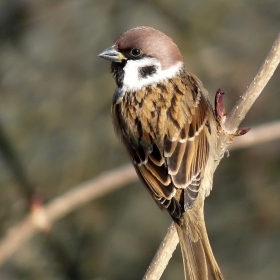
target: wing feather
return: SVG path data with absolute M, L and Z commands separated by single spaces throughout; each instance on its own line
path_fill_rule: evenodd
M 137 94 L 130 92 L 125 94 L 121 102 L 113 104 L 112 111 L 115 127 L 133 160 L 135 169 L 159 205 L 166 207 L 172 216 L 177 216 L 193 206 L 197 197 L 209 155 L 211 129 L 209 119 L 214 118 L 213 113 L 206 96 L 203 92 L 203 87 L 197 79 L 184 71 L 180 77 L 168 80 L 164 87 L 157 85 L 146 89 Z

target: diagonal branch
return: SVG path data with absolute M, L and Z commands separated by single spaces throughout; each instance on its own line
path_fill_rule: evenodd
M 18 250 L 20 246 L 30 239 L 36 232 L 49 229 L 50 225 L 59 219 L 92 200 L 106 194 L 114 189 L 120 187 L 137 179 L 136 173 L 131 165 L 125 165 L 110 172 L 105 173 L 92 180 L 83 183 L 77 186 L 65 194 L 53 200 L 44 207 L 43 205 L 37 207 L 22 221 L 9 230 L 6 236 L 0 241 L 0 266 L 14 253 Z
M 128 164 L 106 173 L 102 174 L 96 178 L 83 183 L 76 186 L 64 194 L 54 199 L 49 203 L 44 206 L 34 207 L 33 212 L 22 221 L 13 227 L 1 241 L 0 244 L 0 266 L 15 252 L 37 232 L 41 230 L 48 230 L 55 221 L 76 210 L 81 206 L 118 188 L 134 181 L 136 181 L 137 177 L 132 165 Z M 253 128 L 250 133 L 244 137 L 239 137 L 231 147 L 231 149 L 237 149 L 277 139 L 280 139 L 280 121 L 274 123 L 268 124 Z M 173 235 L 173 231 L 169 230 L 166 236 L 165 240 L 171 240 L 171 244 L 169 248 L 169 252 L 173 251 L 172 246 L 176 246 L 178 242 L 172 243 L 174 238 L 177 239 L 177 235 Z M 155 274 L 155 270 L 160 268 L 152 268 L 152 272 L 148 271 L 145 279 L 152 279 L 150 275 L 151 273 Z M 162 274 L 164 270 L 161 264 Z M 168 263 L 169 258 L 166 259 Z
M 179 241 L 176 228 L 174 223 L 172 223 L 168 230 L 165 237 L 160 246 L 151 264 L 143 278 L 143 280 L 159 279 L 163 273 L 176 248 Z M 164 254 L 161 253 L 164 252 Z
M 271 50 L 258 73 L 251 84 L 243 95 L 239 99 L 229 115 L 227 116 L 222 124 L 222 129 L 219 133 L 218 138 L 219 153 L 220 157 L 217 161 L 216 167 L 217 167 L 225 152 L 231 142 L 229 141 L 236 132 L 241 122 L 245 117 L 247 113 L 272 76 L 280 61 L 280 33 L 279 33 L 273 45 Z M 155 280 L 160 279 L 166 266 L 160 266 L 161 260 L 168 264 L 169 258 L 173 255 L 167 252 L 167 248 L 162 245 L 170 239 L 170 247 L 175 249 L 179 241 L 175 236 L 178 233 L 175 231 L 169 231 L 162 244 L 159 248 L 157 253 L 148 269 L 144 278 L 146 280 Z M 162 268 L 163 270 L 159 270 L 158 268 Z M 171 227 L 174 226 L 172 222 Z
M 278 65 L 280 60 L 280 33 L 279 33 L 271 49 L 262 66 L 252 82 L 243 95 L 239 99 L 236 104 L 228 115 L 224 124 L 224 129 L 229 132 L 234 133 L 242 121 L 245 117 L 247 113 L 266 85 L 272 76 Z
M 132 166 L 128 165 L 104 174 L 95 179 L 77 186 L 72 190 L 68 192 L 64 195 L 55 199 L 44 207 L 39 215 L 32 213 L 7 233 L 6 237 L 3 238 L 0 243 L 0 265 L 4 263 L 13 253 L 37 231 L 41 229 L 36 217 L 42 217 L 42 213 L 50 224 L 93 199 L 103 195 L 116 188 L 133 181 L 137 178 Z M 240 98 L 226 119 L 223 128 L 230 133 L 234 133 L 252 105 L 259 95 L 273 74 L 280 60 L 280 34 L 279 34 L 271 50 L 259 72 L 245 93 Z M 166 264 L 172 255 L 172 248 L 176 248 L 178 241 L 175 231 L 170 228 L 164 242 L 171 242 L 170 246 L 161 246 L 150 267 L 145 276 L 145 280 L 152 279 L 159 279 L 165 268 L 163 265 L 159 270 L 155 267 L 159 262 L 160 259 L 165 258 Z M 250 134 L 250 138 L 243 138 L 239 139 L 231 148 L 238 148 L 257 143 L 256 139 L 260 142 L 272 140 L 280 137 L 280 122 L 262 126 Z M 222 155 L 228 147 L 228 143 L 224 141 L 225 137 L 220 137 Z M 253 133 L 264 136 L 256 138 Z M 167 258 L 166 250 L 171 252 Z M 272 129 L 274 133 L 270 133 Z
M 235 139 L 233 143 L 230 147 L 231 150 L 235 149 L 244 148 L 259 144 L 264 143 L 278 139 L 280 139 L 280 121 L 276 121 L 266 124 L 260 125 L 251 129 L 250 132 L 243 137 L 239 137 Z

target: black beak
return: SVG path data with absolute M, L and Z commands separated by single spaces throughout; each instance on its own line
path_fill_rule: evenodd
M 123 54 L 117 51 L 114 45 L 106 49 L 101 53 L 98 56 L 104 59 L 114 62 L 119 62 L 119 63 L 126 59 Z

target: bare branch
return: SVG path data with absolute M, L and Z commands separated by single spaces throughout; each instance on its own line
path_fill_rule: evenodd
M 65 194 L 53 200 L 44 207 L 42 206 L 40 210 L 40 215 L 45 214 L 46 216 L 39 219 L 46 219 L 50 225 L 57 220 L 73 211 L 93 199 L 104 195 L 112 190 L 131 182 L 137 179 L 136 173 L 131 165 L 126 165 L 109 172 L 104 173 L 95 179 L 83 183 L 77 186 Z M 42 230 L 41 221 L 37 222 L 38 219 L 33 218 L 38 216 L 36 211 L 27 216 L 24 220 L 12 228 L 2 240 L 0 243 L 0 265 L 2 265 L 22 244 L 30 239 L 35 232 Z
M 272 76 L 280 61 L 280 34 L 279 34 L 270 52 L 262 66 L 260 70 L 247 90 L 240 98 L 228 116 L 224 120 L 222 124 L 222 129 L 219 133 L 218 138 L 218 155 L 220 156 L 216 163 L 216 168 L 232 140 L 233 136 L 236 132 L 241 122 L 245 117 L 252 105 L 260 94 L 267 83 Z M 166 250 L 170 251 L 166 247 L 162 247 L 164 244 L 163 243 L 168 242 L 168 238 L 173 239 L 172 247 L 175 251 L 176 246 L 177 246 L 175 238 L 176 233 L 174 230 L 169 236 L 165 238 L 156 256 L 154 258 L 150 267 L 156 267 L 151 270 L 149 274 L 149 278 L 143 278 L 146 280 L 158 280 L 163 273 L 165 266 L 161 266 L 160 262 L 168 263 L 172 255 Z M 161 267 L 162 271 L 158 271 Z M 179 241 L 177 239 L 177 244 Z
M 175 225 L 176 224 L 172 223 L 168 230 L 168 231 L 157 252 L 152 261 L 152 262 L 143 278 L 143 280 L 151 280 L 160 279 L 164 271 L 167 266 L 170 259 L 171 259 L 172 255 L 176 248 L 179 241 Z
M 46 205 L 41 210 L 47 216 L 42 219 L 48 218 L 45 222 L 50 224 L 63 217 L 81 206 L 126 184 L 135 181 L 137 178 L 136 174 L 132 166 L 128 164 L 112 171 L 105 173 L 94 179 L 76 186 L 68 192 L 52 201 Z M 8 231 L 7 235 L 0 241 L 0 265 L 4 263 L 19 247 L 31 238 L 33 234 L 40 230 L 40 225 L 37 224 L 37 213 L 35 212 L 28 216 L 21 222 Z M 252 129 L 249 134 L 244 137 L 237 138 L 232 146 L 232 149 L 236 149 L 274 140 L 280 138 L 280 121 L 274 123 L 263 125 Z M 147 271 L 145 280 L 159 278 L 150 278 L 155 277 L 154 274 L 159 275 L 159 273 L 154 266 L 158 259 L 162 259 L 165 254 L 167 249 L 166 246 L 161 246 L 150 269 Z M 178 242 L 176 231 L 169 231 L 164 242 L 170 242 L 168 250 L 174 250 Z M 170 258 L 166 258 L 167 262 Z
M 137 178 L 136 174 L 132 166 L 128 164 L 112 171 L 105 173 L 94 179 L 76 186 L 68 192 L 50 202 L 41 209 L 46 216 L 43 219 L 47 218 L 46 223 L 50 224 L 63 217 L 83 205 L 124 185 L 135 181 Z M 31 238 L 33 234 L 40 230 L 40 223 L 38 226 L 37 217 L 37 213 L 32 212 L 30 217 L 30 214 L 21 222 L 13 227 L 1 241 L 0 244 L 0 265 L 4 263 L 19 247 Z M 237 149 L 280 138 L 280 121 L 274 123 L 263 125 L 252 129 L 249 134 L 244 137 L 237 138 L 232 146 L 232 149 Z M 178 242 L 176 231 L 174 236 L 172 232 L 169 232 L 166 239 L 171 241 L 170 248 L 175 248 Z M 156 271 L 153 264 L 145 276 L 147 280 L 149 279 L 153 279 L 153 271 Z M 159 249 L 157 256 L 154 258 L 162 258 L 161 254 L 166 255 L 164 246 Z M 155 264 L 157 261 L 153 261 Z
M 144 280 L 156 280 L 160 278 L 163 273 L 177 246 L 179 241 L 174 223 L 172 223 L 156 254 L 149 267 L 143 279 Z M 262 125 L 253 128 L 246 136 L 236 138 L 234 142 L 231 146 L 231 150 L 247 147 L 278 139 L 280 139 L 280 121 L 275 122 L 264 125 Z
M 269 123 L 267 124 L 252 128 L 249 133 L 242 137 L 237 137 L 234 141 L 234 142 L 230 147 L 231 150 L 236 149 L 249 147 L 254 145 L 263 143 L 275 140 L 280 138 L 280 121 L 276 121 L 276 122 Z
M 225 130 L 230 133 L 234 133 L 246 115 L 249 110 L 264 88 L 272 76 L 280 61 L 280 33 L 279 33 L 268 55 L 259 71 L 254 79 L 248 88 L 245 92 L 239 99 L 236 104 L 227 117 L 224 126 Z
M 112 190 L 122 186 L 133 181 L 137 179 L 137 176 L 133 168 L 130 164 L 128 164 L 112 171 L 106 172 L 102 174 L 95 179 L 83 183 L 78 185 L 73 189 L 64 195 L 55 199 L 48 205 L 47 209 L 47 214 L 50 220 L 54 221 L 68 214 L 77 208 L 92 200 L 93 197 L 97 198 L 108 193 Z M 1 246 L 0 251 L 1 253 Z

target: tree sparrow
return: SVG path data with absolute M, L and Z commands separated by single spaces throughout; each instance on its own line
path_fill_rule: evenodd
M 199 79 L 189 72 L 184 65 L 181 53 L 173 40 L 161 32 L 150 27 L 138 27 L 127 31 L 120 36 L 113 45 L 102 52 L 99 56 L 112 62 L 111 69 L 117 85 L 113 98 L 112 113 L 114 126 L 121 140 L 124 144 L 132 160 L 136 172 L 158 205 L 168 211 L 176 225 L 183 257 L 185 275 L 185 279 L 197 280 L 216 279 L 223 279 L 222 275 L 211 249 L 206 230 L 203 211 L 205 197 L 209 195 L 211 188 L 216 154 L 217 130 L 217 123 L 214 112 L 208 98 L 208 94 Z

